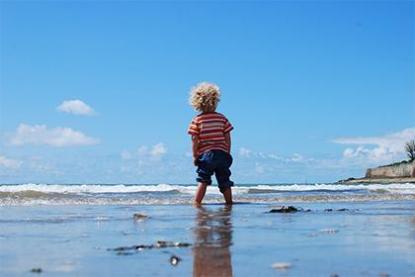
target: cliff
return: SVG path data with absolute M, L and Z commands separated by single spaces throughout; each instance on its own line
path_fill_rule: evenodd
M 405 161 L 393 164 L 367 169 L 365 178 L 398 178 L 415 177 L 415 160 L 411 162 L 409 162 Z
M 352 184 L 357 183 L 411 183 L 415 183 L 415 160 L 411 162 L 405 161 L 388 165 L 371 168 L 367 169 L 365 178 L 351 178 L 344 180 L 337 181 L 340 183 Z

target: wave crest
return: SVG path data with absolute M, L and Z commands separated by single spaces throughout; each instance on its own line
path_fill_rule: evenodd
M 128 185 L 120 184 L 114 185 L 94 184 L 72 185 L 50 184 L 30 184 L 10 185 L 0 185 L 0 192 L 6 192 L 13 193 L 26 191 L 47 193 L 78 194 L 92 194 L 115 193 L 128 193 L 151 192 L 170 192 L 177 191 L 181 193 L 194 193 L 197 187 L 193 185 L 172 185 L 168 184 L 148 185 Z M 369 191 L 373 192 L 380 191 L 385 191 L 399 193 L 399 192 L 415 194 L 415 184 L 406 183 L 404 184 L 360 184 L 352 185 L 330 184 L 311 184 L 301 185 L 297 184 L 277 185 L 242 185 L 233 187 L 233 191 L 240 194 L 249 193 L 266 193 L 289 192 L 312 192 L 325 191 L 329 192 L 356 191 Z M 208 187 L 208 192 L 213 193 L 218 191 L 215 185 Z

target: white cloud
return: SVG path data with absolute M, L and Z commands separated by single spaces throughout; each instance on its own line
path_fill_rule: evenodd
M 248 158 L 250 157 L 252 152 L 251 150 L 244 147 L 241 147 L 239 150 L 239 155 L 242 157 L 248 157 Z
M 38 145 L 47 145 L 55 147 L 75 146 L 88 145 L 92 145 L 100 143 L 98 139 L 89 137 L 79 131 L 74 130 L 70 128 L 63 127 L 49 128 L 45 125 L 34 125 L 20 124 L 17 129 L 15 133 L 11 137 L 9 141 L 11 145 L 19 146 L 27 144 Z
M 272 153 L 257 152 L 247 148 L 243 147 L 242 147 L 240 148 L 239 149 L 239 153 L 238 153 L 241 158 L 247 158 L 260 161 L 267 160 L 277 162 L 283 162 L 290 163 L 295 162 L 297 163 L 310 161 L 310 159 L 303 156 L 297 153 L 295 153 L 290 157 L 279 156 L 279 155 Z
M 396 133 L 388 134 L 383 136 L 373 137 L 359 137 L 339 138 L 334 140 L 334 142 L 339 144 L 360 145 L 375 145 L 379 147 L 387 148 L 392 152 L 404 152 L 404 146 L 406 142 L 410 140 L 415 138 L 415 127 L 411 128 L 408 128 Z
M 283 158 L 277 155 L 270 153 L 272 154 L 268 154 L 267 157 L 274 160 L 282 160 Z
M 169 172 L 174 171 L 174 167 L 177 167 L 177 158 L 172 165 L 166 165 L 166 162 L 169 162 L 170 159 L 164 158 L 168 151 L 167 147 L 162 143 L 158 143 L 151 146 L 143 145 L 131 151 L 125 150 L 121 152 L 122 165 L 120 169 L 124 176 L 134 176 L 139 177 L 142 181 L 142 178 L 148 178 L 153 171 L 154 173 L 154 168 L 157 168 L 158 175 L 152 177 L 160 178 L 165 172 Z
M 339 138 L 334 140 L 333 142 L 338 144 L 353 145 L 359 145 L 355 148 L 346 148 L 343 153 L 343 157 L 347 159 L 366 159 L 372 162 L 385 162 L 392 161 L 402 156 L 405 151 L 404 148 L 405 143 L 410 140 L 415 138 L 415 127 L 405 129 L 399 132 L 376 137 L 359 137 Z
M 167 148 L 163 143 L 159 143 L 149 147 L 150 146 L 143 145 L 145 146 L 140 146 L 136 151 L 132 151 L 132 152 L 125 150 L 121 153 L 121 157 L 123 160 L 127 160 L 138 159 L 142 161 L 147 160 L 158 160 L 162 158 L 165 154 L 167 154 L 168 149 Z
M 0 167 L 5 167 L 3 168 L 11 169 L 16 170 L 14 169 L 19 169 L 22 163 L 21 161 L 11 159 L 7 158 L 4 156 L 0 156 Z
M 157 158 L 162 156 L 166 154 L 167 153 L 167 149 L 163 143 L 159 143 L 155 145 L 154 145 L 151 150 L 150 153 L 151 156 Z
M 57 110 L 62 112 L 75 114 L 76 115 L 93 115 L 96 113 L 95 112 L 91 107 L 81 100 L 76 99 L 74 100 L 66 100 L 61 103 L 57 108 Z
M 260 163 L 255 163 L 255 173 L 260 174 L 260 175 L 265 173 L 265 170 L 264 165 L 258 164 Z
M 297 162 L 301 162 L 305 160 L 303 156 L 297 153 L 294 153 L 292 157 L 288 159 L 288 161 Z

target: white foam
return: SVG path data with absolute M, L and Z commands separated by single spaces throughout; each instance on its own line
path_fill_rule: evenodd
M 396 192 L 403 191 L 408 192 L 415 193 L 415 184 L 407 183 L 401 184 L 395 183 L 397 184 L 360 184 L 352 185 L 330 184 L 324 184 L 304 185 L 300 185 L 296 184 L 292 185 L 259 185 L 248 188 L 258 190 L 281 191 L 303 192 L 310 191 L 342 191 L 365 190 L 372 191 L 381 190 L 392 191 Z
M 163 192 L 176 191 L 187 194 L 194 194 L 196 190 L 197 186 L 169 185 L 170 184 L 148 185 L 100 185 L 96 184 L 86 185 L 70 185 L 48 184 L 21 184 L 19 185 L 0 185 L 0 192 L 16 192 L 33 191 L 45 193 L 66 193 L 70 194 L 87 193 L 93 194 L 96 193 L 126 193 L 149 192 Z M 406 183 L 404 184 L 360 184 L 352 185 L 330 184 L 298 185 L 299 184 L 287 185 L 265 185 L 237 186 L 233 187 L 233 194 L 243 194 L 247 193 L 251 190 L 269 192 L 291 192 L 324 191 L 340 191 L 363 190 L 371 191 L 382 190 L 394 193 L 415 194 L 415 184 Z M 216 186 L 213 185 L 208 187 L 208 193 L 215 194 L 221 194 Z
M 197 187 L 195 186 L 169 185 L 170 184 L 148 185 L 95 185 L 91 184 L 87 185 L 69 185 L 47 184 L 22 184 L 20 185 L 0 185 L 0 192 L 9 192 L 14 193 L 18 192 L 33 191 L 45 193 L 58 193 L 71 194 L 88 193 L 92 194 L 97 193 L 126 193 L 149 192 L 162 192 L 177 191 L 183 193 L 194 194 Z M 218 189 L 213 186 L 208 187 L 208 192 L 213 194 L 220 193 Z M 238 190 L 247 192 L 248 188 L 243 188 Z

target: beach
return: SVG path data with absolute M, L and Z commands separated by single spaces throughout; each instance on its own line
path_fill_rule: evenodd
M 11 276 L 95 276 L 250 276 L 256 274 L 264 276 L 415 276 L 415 191 L 412 184 L 371 185 L 303 184 L 247 185 L 234 187 L 235 204 L 231 207 L 223 205 L 216 187 L 209 187 L 205 205 L 196 208 L 191 202 L 195 186 L 177 185 L 61 185 L 17 184 L 0 186 L 0 276 Z M 268 212 L 283 206 L 294 206 L 298 211 L 290 213 Z
M 137 276 L 250 277 L 286 276 L 301 277 L 415 277 L 415 0 L 397 1 L 307 1 L 153 1 L 133 0 L 97 1 L 45 0 L 0 0 L 0 277 L 133 277 Z

